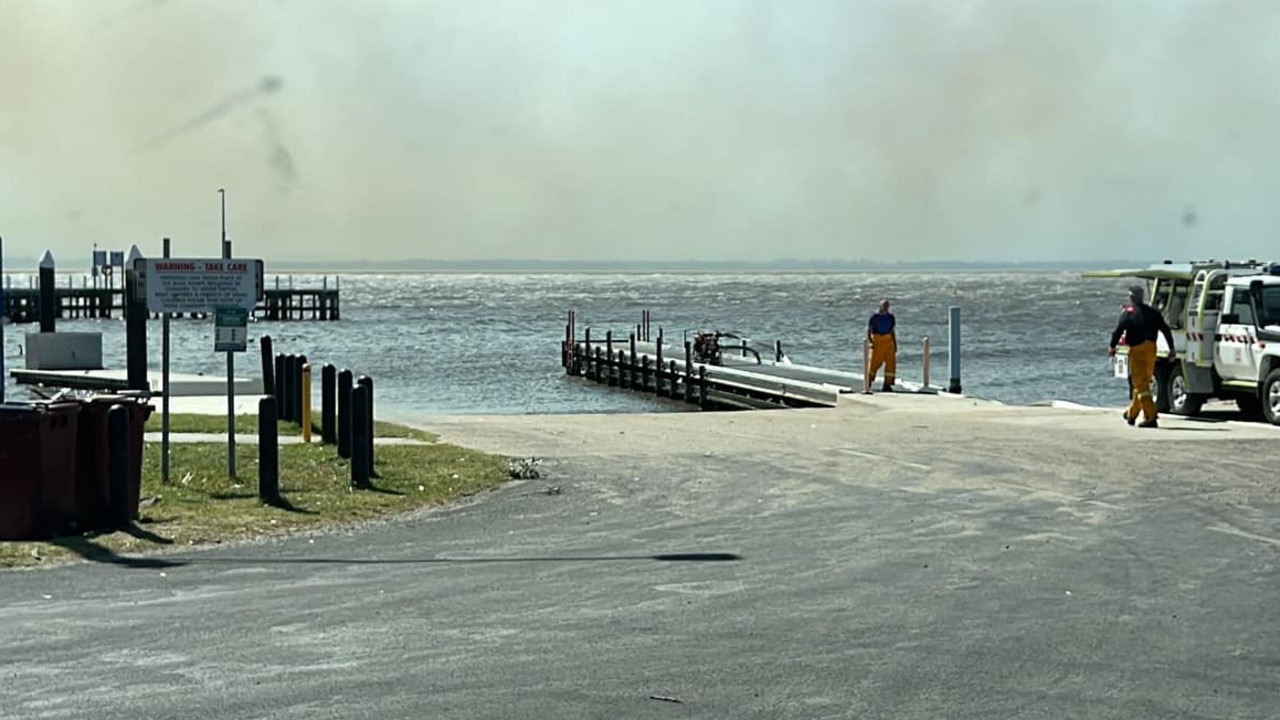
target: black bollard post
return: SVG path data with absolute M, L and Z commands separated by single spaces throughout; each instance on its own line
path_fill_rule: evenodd
M 259 400 L 258 430 L 259 452 L 259 498 L 268 504 L 279 502 L 279 456 L 278 433 L 278 401 L 274 396 L 268 395 Z
M 263 387 L 262 392 L 265 395 L 274 395 L 275 379 L 273 357 L 273 343 L 272 338 L 268 335 L 264 335 L 260 337 L 261 360 L 262 366 L 262 383 Z
M 129 502 L 130 448 L 130 410 L 121 404 L 111 405 L 107 415 L 108 453 L 108 480 L 109 496 L 107 526 L 114 529 L 126 527 L 132 520 Z
M 352 455 L 352 404 L 351 399 L 353 387 L 352 371 L 343 368 L 337 375 L 337 439 L 338 457 L 348 460 Z
M 149 315 L 145 296 L 140 297 L 140 285 L 138 275 L 134 270 L 136 262 L 143 257 L 136 245 L 131 247 L 125 262 L 125 287 L 122 300 L 126 327 L 126 364 L 128 389 L 136 391 L 149 391 L 147 332 Z
M 278 388 L 278 418 L 283 421 L 293 421 L 290 412 L 292 406 L 291 394 L 293 386 L 293 374 L 295 365 L 291 354 L 284 354 L 282 362 L 282 372 Z
M 323 444 L 335 444 L 337 440 L 336 427 L 336 368 L 331 364 L 325 364 L 322 369 L 321 407 L 321 439 Z
M 358 488 L 368 488 L 370 484 L 370 460 L 368 453 L 371 424 L 368 417 L 369 400 L 367 386 L 358 384 L 350 391 L 351 421 L 351 455 L 350 459 L 351 475 L 351 486 Z
M 362 375 L 356 381 L 357 385 L 366 389 L 367 393 L 367 422 L 368 426 L 367 441 L 367 459 L 369 476 L 377 479 L 376 464 L 376 457 L 374 449 L 375 434 L 374 429 L 374 385 L 371 377 Z
M 294 370 L 292 376 L 293 385 L 291 389 L 291 397 L 292 405 L 291 409 L 292 421 L 300 423 L 307 421 L 303 417 L 303 405 L 302 401 L 303 383 L 303 369 L 307 362 L 307 358 L 305 354 L 301 354 L 294 357 Z
M 55 262 L 50 250 L 46 252 L 38 264 L 39 300 L 39 320 L 41 333 L 54 333 L 56 329 L 57 306 L 56 299 L 56 275 Z
M 279 400 L 283 382 L 284 382 L 284 363 L 285 355 L 282 353 L 275 353 L 274 360 L 273 377 L 274 379 L 273 394 Z

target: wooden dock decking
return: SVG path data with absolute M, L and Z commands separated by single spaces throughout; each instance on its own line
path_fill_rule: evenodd
M 318 288 L 271 288 L 264 291 L 264 297 L 254 312 L 255 319 L 270 321 L 336 321 L 340 319 L 340 293 L 337 287 Z M 54 290 L 56 319 L 93 319 L 123 317 L 123 290 L 119 288 L 59 287 Z M 39 323 L 39 288 L 5 288 L 3 313 L 15 324 Z M 171 317 L 207 317 L 207 314 L 171 314 Z M 159 318 L 161 314 L 153 313 L 153 318 Z

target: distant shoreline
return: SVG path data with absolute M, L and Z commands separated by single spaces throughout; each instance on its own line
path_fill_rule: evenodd
M 818 274 L 918 272 L 952 273 L 963 272 L 1071 272 L 1128 267 L 1143 267 L 1159 260 L 1135 261 L 1131 260 L 1060 262 L 956 262 L 934 261 L 900 262 L 786 260 L 773 262 L 659 261 L 558 261 L 544 260 L 440 261 L 427 260 L 328 262 L 267 259 L 266 266 L 268 274 L 296 273 L 303 274 L 406 274 L 433 273 L 452 274 L 475 273 L 502 274 L 740 274 L 795 273 Z M 23 259 L 5 260 L 5 274 L 35 274 L 38 261 Z M 70 269 L 59 268 L 59 274 L 88 274 L 89 267 L 74 267 Z

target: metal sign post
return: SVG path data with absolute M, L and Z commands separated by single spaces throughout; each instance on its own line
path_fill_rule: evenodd
M 236 480 L 235 416 L 234 361 L 234 351 L 227 350 L 227 406 L 228 410 L 227 421 L 228 445 L 228 478 Z M 224 188 L 219 188 L 221 211 L 221 255 L 223 259 L 229 260 L 232 256 L 231 247 L 227 237 L 226 226 L 226 193 Z M 215 317 L 215 336 L 217 322 Z
M 241 307 L 215 307 L 215 327 L 214 348 L 215 352 L 226 352 L 228 359 L 228 378 L 227 382 L 229 422 L 228 426 L 229 442 L 228 466 L 231 479 L 235 479 L 235 421 L 234 403 L 235 392 L 234 383 L 234 353 L 239 352 L 246 352 L 248 343 L 248 319 L 249 311 Z
M 162 313 L 162 440 L 161 447 L 162 483 L 167 485 L 170 481 L 170 380 L 170 313 Z M 171 240 L 167 237 L 163 239 L 162 257 L 166 259 L 171 258 Z

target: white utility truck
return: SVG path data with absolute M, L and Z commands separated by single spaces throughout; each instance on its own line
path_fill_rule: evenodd
M 1204 403 L 1211 399 L 1234 400 L 1242 412 L 1262 415 L 1272 424 L 1280 425 L 1280 263 L 1240 262 L 1207 260 L 1176 264 L 1169 260 L 1144 268 L 1086 272 L 1085 278 L 1137 278 L 1149 281 L 1146 301 L 1164 314 L 1174 337 L 1178 359 L 1170 362 L 1164 337 L 1158 339 L 1158 358 L 1152 389 L 1158 410 L 1191 417 L 1199 413 Z M 1129 381 L 1127 349 L 1122 337 L 1114 362 L 1114 376 Z

